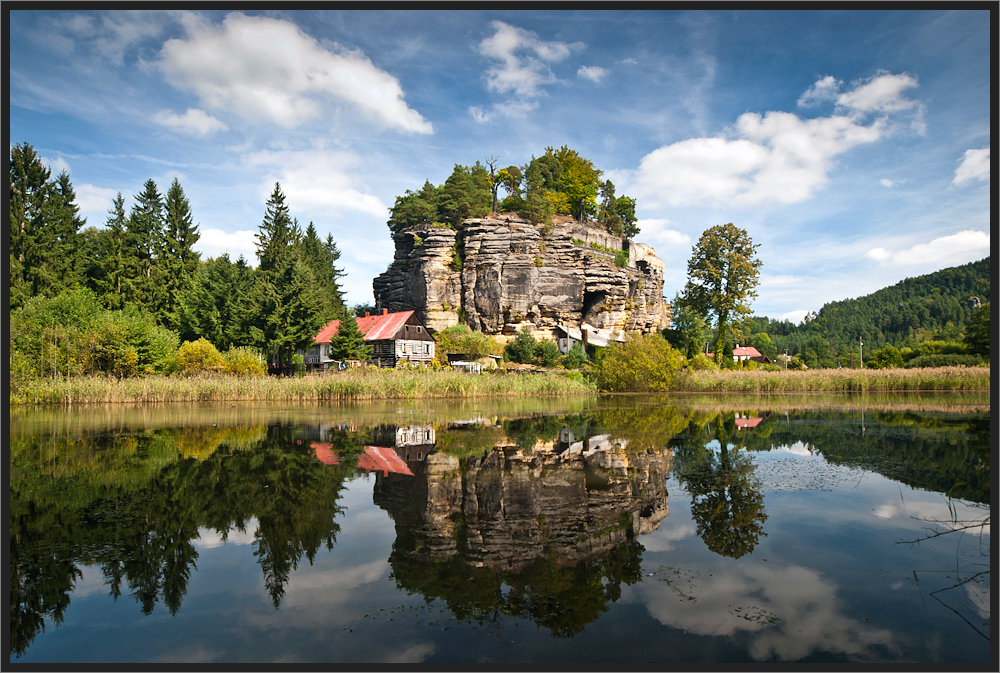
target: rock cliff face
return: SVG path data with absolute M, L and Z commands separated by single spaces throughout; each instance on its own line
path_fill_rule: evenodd
M 466 220 L 458 230 L 426 224 L 408 228 L 395 235 L 395 257 L 389 268 L 372 282 L 377 307 L 393 311 L 414 310 L 427 327 L 435 332 L 463 321 L 472 328 L 501 337 L 512 337 L 525 325 L 539 338 L 553 338 L 559 326 L 577 327 L 584 322 L 599 329 L 652 332 L 669 326 L 671 308 L 662 298 L 664 264 L 647 245 L 627 241 L 596 227 L 563 217 L 546 227 L 507 214 L 489 218 Z M 627 249 L 628 265 L 617 266 L 615 252 Z

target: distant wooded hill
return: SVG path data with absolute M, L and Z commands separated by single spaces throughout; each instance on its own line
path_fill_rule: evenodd
M 991 301 L 991 259 L 987 257 L 979 261 L 904 280 L 863 297 L 826 303 L 815 317 L 811 316 L 800 326 L 759 316 L 746 322 L 746 331 L 751 335 L 763 332 L 769 335 L 779 353 L 787 349 L 791 355 L 809 351 L 808 343 L 819 340 L 827 343 L 834 356 L 857 353 L 859 338 L 863 339 L 865 354 L 887 346 L 916 348 L 920 343 L 932 340 L 952 341 L 960 340 L 977 307 Z

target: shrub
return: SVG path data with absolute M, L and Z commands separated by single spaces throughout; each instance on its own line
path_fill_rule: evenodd
M 505 352 L 509 360 L 519 363 L 531 363 L 535 356 L 535 350 L 537 342 L 528 327 L 523 327 L 518 333 L 514 340 L 506 346 Z
M 224 354 L 225 369 L 228 373 L 240 376 L 247 376 L 259 377 L 267 375 L 267 365 L 262 355 L 253 348 L 244 346 L 232 348 Z
M 718 366 L 714 361 L 703 354 L 699 353 L 687 360 L 687 366 L 689 370 L 718 370 Z
M 904 364 L 902 356 L 898 348 L 889 345 L 872 353 L 865 364 L 867 368 L 878 369 L 903 367 Z
M 213 344 L 203 337 L 194 342 L 185 341 L 177 351 L 177 365 L 182 372 L 189 373 L 211 371 L 223 371 L 226 367 L 225 360 Z
M 628 336 L 625 343 L 609 347 L 600 361 L 595 365 L 594 373 L 597 384 L 600 390 L 612 392 L 653 392 L 669 390 L 683 361 L 683 357 L 659 334 Z
M 555 342 L 546 340 L 537 343 L 535 349 L 535 358 L 538 364 L 548 367 L 554 365 L 558 360 L 561 354 Z
M 587 356 L 579 342 L 575 342 L 566 355 L 565 366 L 570 369 L 578 369 L 584 366 L 587 362 Z
M 451 353 L 462 353 L 471 360 L 477 360 L 490 355 L 497 355 L 504 351 L 502 346 L 494 339 L 478 331 L 474 331 L 464 324 L 460 324 L 443 329 L 435 335 L 435 362 L 442 366 L 447 364 L 448 360 L 447 356 Z
M 982 359 L 975 355 L 950 353 L 952 354 L 934 354 L 920 355 L 909 360 L 905 363 L 905 368 L 937 367 L 950 366 L 977 366 L 983 363 Z

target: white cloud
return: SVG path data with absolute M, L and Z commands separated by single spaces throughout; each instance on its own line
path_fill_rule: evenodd
M 582 78 L 599 84 L 608 73 L 607 69 L 597 66 L 581 66 L 578 70 L 577 75 Z
M 479 106 L 471 106 L 467 109 L 470 115 L 476 123 L 488 123 L 497 117 L 501 117 L 514 119 L 523 118 L 530 112 L 534 110 L 538 107 L 537 101 L 509 100 L 493 105 L 488 111 Z
M 113 202 L 118 193 L 116 189 L 98 187 L 87 183 L 75 185 L 76 201 L 79 207 L 81 216 L 85 217 L 89 225 L 103 226 L 107 220 L 108 214 L 113 206 Z
M 837 99 L 843 83 L 832 76 L 828 75 L 815 83 L 798 99 L 797 104 L 800 107 L 810 107 L 826 101 L 833 101 Z
M 535 33 L 500 21 L 493 21 L 492 26 L 496 33 L 481 42 L 478 49 L 480 53 L 498 62 L 486 72 L 488 88 L 501 94 L 512 93 L 521 98 L 531 98 L 539 95 L 541 86 L 556 82 L 556 77 L 548 64 L 564 60 L 570 53 L 570 46 L 560 42 L 547 42 L 540 40 Z
M 192 14 L 183 17 L 188 33 L 186 39 L 171 39 L 164 44 L 159 64 L 170 83 L 180 88 L 194 91 L 206 107 L 234 112 L 248 119 L 261 119 L 290 129 L 322 114 L 322 99 L 329 98 L 356 108 L 365 116 L 385 126 L 413 133 L 432 133 L 433 126 L 417 112 L 407 107 L 399 80 L 375 66 L 363 53 L 342 49 L 331 51 L 303 32 L 293 23 L 265 17 L 250 17 L 237 12 L 228 15 L 220 26 L 212 25 Z
M 884 178 L 880 180 L 880 183 L 883 187 L 888 188 L 892 188 L 895 184 L 896 183 L 892 180 Z
M 136 10 L 116 10 L 109 12 L 61 15 L 46 24 L 45 39 L 48 44 L 54 41 L 61 53 L 70 53 L 78 46 L 94 51 L 108 62 L 123 64 L 125 52 L 145 39 L 160 35 L 171 18 L 171 13 Z
M 216 228 L 199 229 L 200 237 L 195 247 L 203 259 L 218 257 L 225 253 L 234 261 L 242 255 L 248 263 L 253 266 L 257 265 L 256 250 L 256 230 L 240 230 L 233 232 L 226 232 Z
M 720 203 L 738 206 L 753 206 L 769 203 L 790 204 L 807 200 L 825 184 L 838 156 L 857 146 L 878 141 L 894 128 L 888 115 L 882 114 L 870 120 L 859 111 L 888 112 L 913 108 L 918 104 L 902 97 L 903 90 L 917 83 L 908 76 L 881 74 L 870 81 L 836 97 L 842 110 L 830 116 L 807 119 L 786 112 L 746 113 L 740 116 L 728 136 L 693 138 L 658 148 L 641 159 L 631 190 L 654 204 L 676 206 Z M 822 84 L 820 92 L 834 86 L 821 80 L 811 91 Z M 825 94 L 814 91 L 809 100 Z
M 59 156 L 52 158 L 41 156 L 38 158 L 42 163 L 50 169 L 52 179 L 56 177 L 62 172 L 70 173 L 69 164 L 63 157 Z
M 205 136 L 216 132 L 228 130 L 228 125 L 201 110 L 190 108 L 182 116 L 166 110 L 159 111 L 151 117 L 154 122 L 184 133 L 199 136 Z
M 854 88 L 839 95 L 836 99 L 837 104 L 846 108 L 863 112 L 877 112 L 886 113 L 912 109 L 920 105 L 917 101 L 907 98 L 902 94 L 905 90 L 917 87 L 918 83 L 915 78 L 907 74 L 892 74 L 881 70 L 878 74 L 863 84 L 858 82 Z
M 953 184 L 958 185 L 971 180 L 989 181 L 991 168 L 990 161 L 990 147 L 980 149 L 974 149 L 966 150 L 961 163 L 957 169 L 953 180 Z
M 865 253 L 865 257 L 879 263 L 898 265 L 922 265 L 931 264 L 943 266 L 967 261 L 969 257 L 978 254 L 987 255 L 990 250 L 990 233 L 972 229 L 937 238 L 927 243 L 921 243 L 902 250 L 890 250 L 884 247 L 876 247 Z
M 641 232 L 640 238 L 645 241 L 661 244 L 669 248 L 690 246 L 692 241 L 690 236 L 673 228 L 674 223 L 665 218 L 638 219 L 636 223 Z
M 315 213 L 358 211 L 383 218 L 388 218 L 388 207 L 376 197 L 361 190 L 356 170 L 363 165 L 361 157 L 349 152 L 328 150 L 320 146 L 315 149 L 299 150 L 261 151 L 244 157 L 247 165 L 270 167 L 271 171 L 264 181 L 261 189 L 265 200 L 270 196 L 275 182 L 279 182 L 283 192 L 295 211 Z
M 811 311 L 804 309 L 800 309 L 787 312 L 779 316 L 779 320 L 786 320 L 794 324 L 801 324 L 805 317 Z

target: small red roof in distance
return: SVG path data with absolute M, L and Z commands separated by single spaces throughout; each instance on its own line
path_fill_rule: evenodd
M 736 356 L 761 357 L 761 353 L 754 347 L 738 347 L 734 348 L 733 355 Z
M 760 417 L 756 417 L 754 418 L 739 418 L 735 419 L 735 424 L 737 428 L 754 428 L 758 426 L 764 418 Z
M 412 472 L 407 465 L 399 456 L 393 448 L 383 447 L 365 446 L 365 453 L 358 460 L 358 467 L 368 471 L 379 471 L 389 473 L 388 472 L 413 476 Z
M 391 339 L 415 312 L 411 310 L 402 312 L 381 314 L 356 318 L 356 322 L 366 341 Z M 325 343 L 330 342 L 332 337 L 338 333 L 340 321 L 334 320 L 326 324 L 314 339 L 314 343 Z
M 339 465 L 339 456 L 333 449 L 333 445 L 330 443 L 312 442 L 311 446 L 317 459 L 321 462 L 328 465 Z

